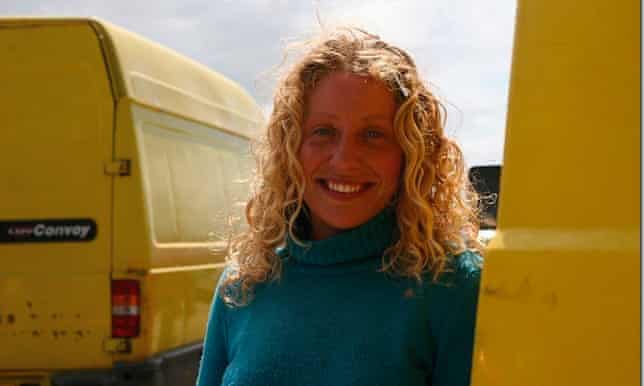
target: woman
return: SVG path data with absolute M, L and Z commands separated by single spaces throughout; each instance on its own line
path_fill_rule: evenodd
M 314 43 L 282 80 L 276 92 L 264 143 L 258 148 L 258 186 L 247 206 L 248 230 L 233 242 L 227 268 L 219 282 L 208 323 L 198 385 L 469 385 L 475 316 L 480 272 L 476 195 L 468 183 L 460 148 L 443 134 L 444 109 L 420 78 L 410 55 L 370 34 L 356 29 L 339 29 Z

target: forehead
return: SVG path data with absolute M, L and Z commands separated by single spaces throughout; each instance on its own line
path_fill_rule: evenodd
M 351 113 L 353 115 L 371 115 L 378 114 L 393 118 L 397 108 L 393 94 L 382 81 L 369 76 L 356 74 L 348 72 L 332 72 L 321 79 L 309 93 L 306 102 L 306 111 L 307 115 L 324 113 L 329 114 Z

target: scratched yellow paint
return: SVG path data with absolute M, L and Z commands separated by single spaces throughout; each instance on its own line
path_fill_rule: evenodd
M 110 254 L 111 232 L 110 215 L 111 179 L 103 174 L 103 161 L 111 159 L 113 101 L 98 38 L 89 24 L 75 23 L 29 26 L 5 23 L 0 30 L 0 113 L 1 118 L 0 185 L 0 221 L 42 219 L 91 218 L 97 223 L 98 231 L 95 241 L 80 243 L 0 243 L 0 370 L 78 367 L 111 366 L 111 357 L 101 349 L 104 338 L 110 334 Z
M 640 5 L 635 1 L 519 0 L 517 14 L 505 151 L 497 236 L 490 244 L 484 270 L 478 315 L 472 384 L 476 386 L 535 385 L 639 385 L 640 351 L 640 93 Z

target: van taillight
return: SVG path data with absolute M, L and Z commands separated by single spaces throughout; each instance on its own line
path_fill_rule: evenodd
M 112 280 L 111 292 L 112 296 L 112 337 L 118 338 L 135 337 L 139 335 L 140 329 L 140 288 L 139 281 L 135 280 Z

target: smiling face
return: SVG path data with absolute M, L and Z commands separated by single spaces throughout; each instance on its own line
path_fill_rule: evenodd
M 306 180 L 304 199 L 311 212 L 311 239 L 320 240 L 365 223 L 388 205 L 398 188 L 403 160 L 403 152 L 395 137 L 393 123 L 397 107 L 392 93 L 383 83 L 370 77 L 344 72 L 334 72 L 321 79 L 309 94 L 306 102 L 301 145 L 298 154 Z

